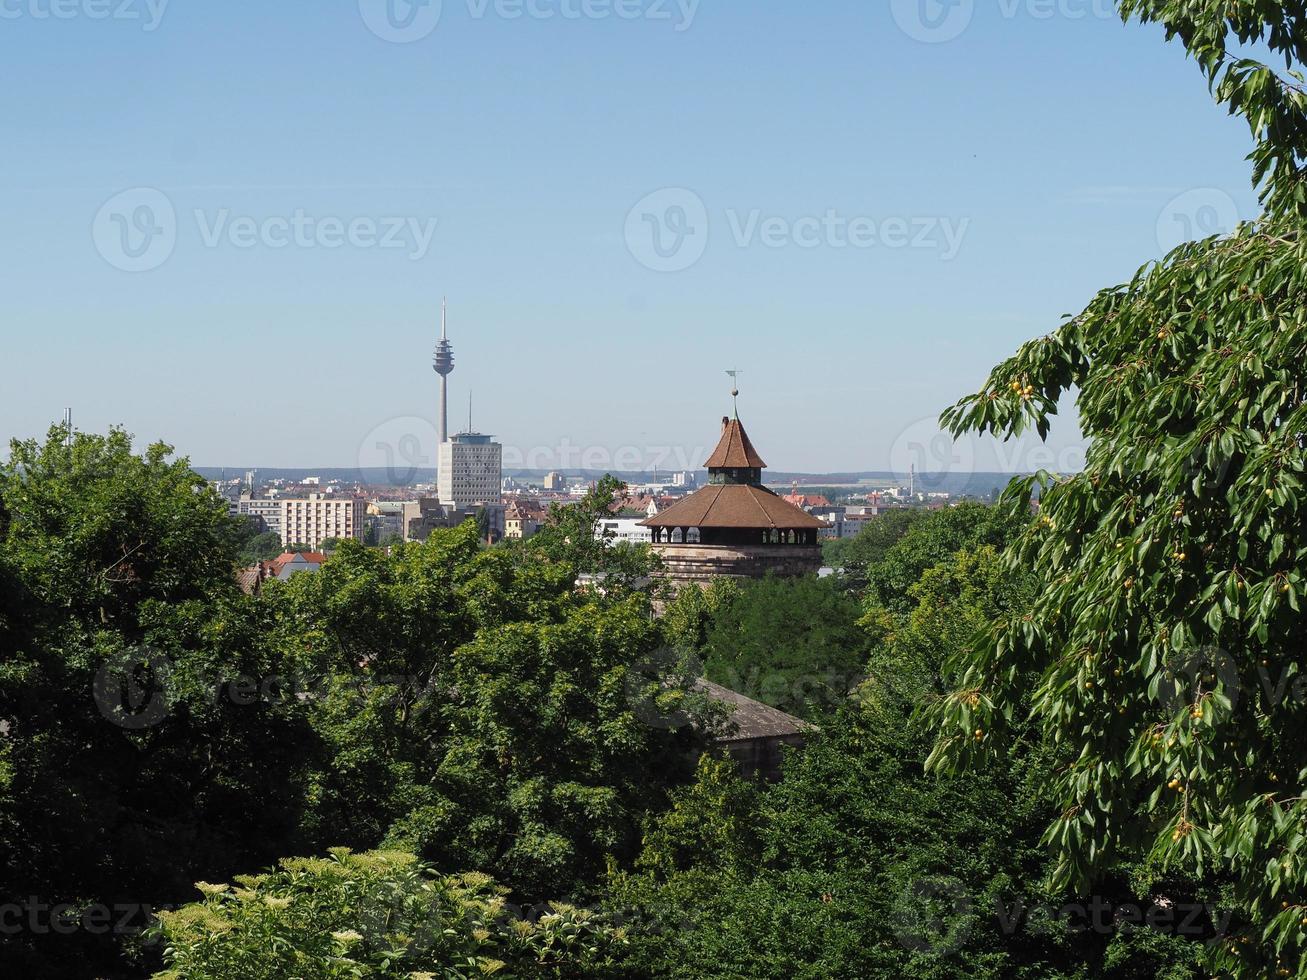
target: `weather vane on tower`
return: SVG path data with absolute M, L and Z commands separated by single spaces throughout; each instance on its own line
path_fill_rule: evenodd
M 737 400 L 739 392 L 738 387 L 738 374 L 743 372 L 738 369 L 732 369 L 725 372 L 732 378 L 732 385 L 731 394 L 733 401 L 733 411 L 734 415 L 738 420 L 738 405 Z

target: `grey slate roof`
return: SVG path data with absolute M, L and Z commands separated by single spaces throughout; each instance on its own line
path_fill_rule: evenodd
M 696 688 L 715 700 L 723 702 L 731 709 L 728 724 L 734 727 L 718 742 L 725 743 L 798 735 L 817 730 L 815 726 L 780 710 L 752 699 L 705 679 L 695 681 Z

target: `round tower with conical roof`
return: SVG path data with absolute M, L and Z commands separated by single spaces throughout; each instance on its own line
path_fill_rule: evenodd
M 719 443 L 705 464 L 709 474 L 708 484 L 641 523 L 652 530 L 653 550 L 662 558 L 661 576 L 679 585 L 707 583 L 718 577 L 759 578 L 769 573 L 787 576 L 815 574 L 821 565 L 820 530 L 823 522 L 761 485 L 765 466 L 738 417 L 722 417 Z

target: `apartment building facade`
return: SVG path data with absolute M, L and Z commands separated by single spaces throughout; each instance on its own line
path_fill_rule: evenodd
M 478 433 L 459 433 L 439 446 L 437 488 L 439 503 L 458 509 L 476 504 L 499 503 L 502 492 L 502 446 L 494 441 L 491 436 Z
M 366 501 L 360 497 L 337 497 L 325 494 L 309 494 L 307 498 L 286 499 L 280 500 L 281 538 L 283 545 L 302 544 L 315 551 L 325 539 L 348 538 L 362 539 L 366 526 Z

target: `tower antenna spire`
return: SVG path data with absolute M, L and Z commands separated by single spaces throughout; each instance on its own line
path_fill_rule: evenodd
M 447 337 L 447 301 L 442 295 L 441 314 L 441 335 L 433 354 L 433 369 L 439 377 L 440 390 L 439 395 L 438 438 L 440 444 L 448 440 L 447 409 L 447 378 L 454 368 L 454 357 L 452 347 Z
M 733 400 L 733 413 L 736 420 L 738 420 L 738 374 L 744 372 L 738 369 L 730 369 L 725 372 L 731 377 L 732 381 L 731 395 Z

